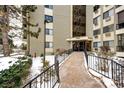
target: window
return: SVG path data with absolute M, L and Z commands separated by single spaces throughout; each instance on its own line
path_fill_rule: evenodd
M 117 51 L 124 52 L 124 34 L 120 34 L 118 35 L 117 36 L 118 46 L 117 47 Z
M 53 5 L 45 5 L 46 8 L 53 9 Z
M 53 16 L 45 15 L 45 20 L 51 22 L 53 22 Z
M 93 19 L 93 23 L 95 26 L 98 25 L 98 18 L 100 17 L 97 17 Z
M 101 46 L 101 42 L 94 42 L 93 45 L 94 48 L 97 48 Z
M 46 29 L 46 35 L 53 35 L 53 29 Z
M 114 42 L 113 40 L 109 41 L 103 41 L 103 46 L 107 46 L 112 47 Z
M 122 11 L 118 13 L 118 24 L 123 23 L 124 23 L 124 11 Z
M 124 46 L 124 34 L 120 34 L 117 36 L 118 40 L 118 46 Z
M 118 21 L 117 28 L 115 29 L 119 29 L 124 28 L 124 10 L 122 11 L 117 14 L 118 16 Z
M 45 43 L 46 45 L 45 44 L 46 48 L 53 48 L 53 43 L 51 42 L 47 42 Z
M 108 11 L 103 14 L 103 19 L 105 19 L 109 17 L 114 15 L 114 10 L 112 9 Z
M 103 33 L 110 32 L 114 30 L 114 24 L 107 26 L 103 28 Z
M 100 29 L 96 30 L 94 30 L 93 33 L 93 35 L 97 35 L 101 33 Z
M 2 45 L 3 44 L 2 39 L 2 32 L 0 30 L 0 44 Z

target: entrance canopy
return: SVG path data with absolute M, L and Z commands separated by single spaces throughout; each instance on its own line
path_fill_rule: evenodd
M 68 41 L 92 41 L 92 38 L 87 36 L 83 36 L 81 37 L 76 37 L 65 39 Z

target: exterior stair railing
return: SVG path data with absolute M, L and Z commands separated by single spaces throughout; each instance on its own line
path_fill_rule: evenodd
M 22 87 L 25 88 L 53 88 L 57 85 L 56 84 L 60 82 L 59 73 L 59 64 L 63 61 L 72 53 L 72 49 L 70 49 L 64 52 L 60 55 L 59 54 L 55 55 L 55 63 L 49 67 L 43 70 L 41 73 L 31 80 L 26 84 Z M 61 60 L 59 60 L 59 58 L 61 55 Z
M 96 72 L 100 74 L 101 74 L 101 75 L 113 80 L 113 81 L 117 87 L 122 88 L 124 87 L 124 64 L 118 62 L 112 59 L 101 57 L 93 55 L 95 54 L 89 53 L 89 55 L 85 49 L 84 52 L 87 63 L 88 69 L 91 69 Z

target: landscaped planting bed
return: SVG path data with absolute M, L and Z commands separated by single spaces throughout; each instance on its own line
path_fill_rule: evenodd
M 15 62 L 12 66 L 9 67 L 9 69 L 5 69 L 1 71 L 0 72 L 0 88 L 13 88 L 20 87 L 21 86 L 23 82 L 22 82 L 29 74 L 29 70 L 32 64 L 32 59 L 28 57 L 21 57 L 17 59 L 19 59 L 19 60 Z M 9 63 L 11 64 L 11 60 Z

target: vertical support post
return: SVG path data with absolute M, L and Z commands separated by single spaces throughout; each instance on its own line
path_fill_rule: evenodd
M 84 51 L 87 63 L 87 67 L 88 65 L 88 56 L 86 51 L 86 47 L 84 50 Z
M 113 60 L 111 60 L 111 67 L 112 79 L 114 79 L 113 72 Z
M 46 45 L 45 46 L 46 42 L 46 31 L 45 33 L 46 25 L 46 21 L 44 19 L 44 47 L 43 60 L 43 67 L 44 69 L 45 61 L 45 55 L 46 55 L 45 51 Z
M 59 82 L 60 82 L 59 71 L 59 63 L 57 58 L 58 56 L 56 54 L 55 59 L 55 68 L 58 81 Z
M 30 81 L 29 88 L 31 88 L 32 81 L 31 83 Z

